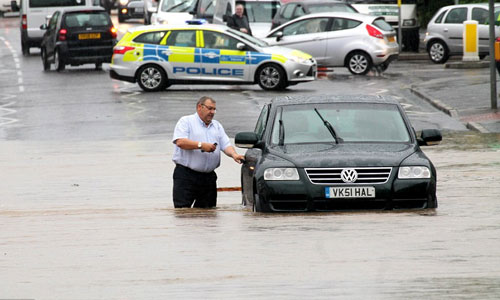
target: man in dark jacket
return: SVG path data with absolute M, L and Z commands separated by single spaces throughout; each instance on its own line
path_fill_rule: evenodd
M 235 8 L 235 12 L 232 16 L 227 19 L 227 26 L 234 29 L 250 35 L 252 35 L 248 19 L 246 15 L 244 15 L 244 8 L 242 4 L 237 4 Z

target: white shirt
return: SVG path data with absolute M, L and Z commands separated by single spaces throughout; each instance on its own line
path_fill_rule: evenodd
M 174 135 L 172 141 L 175 146 L 173 157 L 174 162 L 199 172 L 207 173 L 216 169 L 220 164 L 220 151 L 225 149 L 230 146 L 231 146 L 230 141 L 222 126 L 218 121 L 214 120 L 207 126 L 199 116 L 197 112 L 191 115 L 181 117 L 177 123 L 174 130 Z M 186 138 L 194 141 L 210 143 L 218 143 L 215 152 L 203 152 L 199 149 L 189 150 L 182 149 L 175 144 L 176 139 Z

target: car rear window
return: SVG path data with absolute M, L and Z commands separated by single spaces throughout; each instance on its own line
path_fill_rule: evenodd
M 382 18 L 374 20 L 373 25 L 374 25 L 381 29 L 385 31 L 392 31 L 393 29 L 394 28 L 383 19 Z
M 29 7 L 33 8 L 44 7 L 59 7 L 78 6 L 84 6 L 85 4 L 85 0 L 30 0 L 29 3 Z
M 351 6 L 347 4 L 337 3 L 321 3 L 323 4 L 318 4 L 310 5 L 309 8 L 310 13 L 329 12 L 351 12 L 356 13 L 357 11 Z
M 110 26 L 110 20 L 109 15 L 105 12 L 79 12 L 75 13 L 65 14 L 65 25 L 70 28 L 77 27 L 102 26 Z

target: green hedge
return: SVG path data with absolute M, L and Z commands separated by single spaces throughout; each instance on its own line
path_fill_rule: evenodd
M 422 28 L 426 28 L 427 24 L 435 13 L 440 8 L 444 6 L 456 4 L 454 0 L 417 0 L 419 20 Z M 477 3 L 488 3 L 488 0 L 460 0 L 458 4 Z M 500 2 L 500 0 L 498 0 L 494 2 Z

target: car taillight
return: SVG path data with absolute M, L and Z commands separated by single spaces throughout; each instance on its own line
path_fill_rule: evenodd
M 65 41 L 66 39 L 67 30 L 63 28 L 64 29 L 60 29 L 59 32 L 58 40 L 61 41 Z
M 110 31 L 111 31 L 111 34 L 112 38 L 117 38 L 117 31 L 118 31 L 116 27 L 112 27 Z
M 128 51 L 134 50 L 135 48 L 136 47 L 124 46 L 115 46 L 113 50 L 113 54 L 124 54 Z
M 367 31 L 369 35 L 376 38 L 383 39 L 384 37 L 382 33 L 379 30 L 372 26 L 368 24 L 366 26 Z
M 26 15 L 22 15 L 22 22 L 21 20 L 22 29 L 27 29 L 27 17 Z

